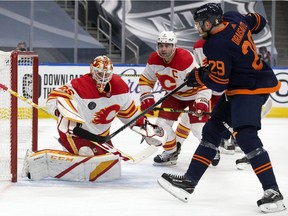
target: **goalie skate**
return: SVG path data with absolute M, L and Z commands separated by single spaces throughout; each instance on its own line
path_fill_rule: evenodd
M 264 195 L 261 199 L 257 201 L 257 205 L 258 205 L 262 212 L 267 213 L 271 213 L 286 210 L 286 208 L 283 202 L 283 197 L 279 190 L 269 189 L 264 191 Z
M 166 173 L 163 173 L 160 179 L 157 180 L 158 183 L 161 187 L 172 195 L 184 202 L 188 202 L 189 200 L 189 196 L 193 193 L 195 186 L 188 178 L 184 176 L 180 176 Z

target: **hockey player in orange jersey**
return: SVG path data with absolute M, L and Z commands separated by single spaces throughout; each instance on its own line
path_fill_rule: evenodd
M 202 133 L 202 139 L 198 146 L 184 175 L 165 173 L 158 179 L 158 183 L 167 191 L 176 197 L 185 202 L 189 201 L 189 196 L 193 192 L 215 156 L 217 148 L 220 146 L 222 133 L 227 130 L 223 122 L 227 123 L 236 133 L 236 139 L 241 149 L 245 154 L 249 161 L 264 193 L 263 197 L 257 201 L 257 205 L 262 212 L 268 213 L 286 210 L 286 207 L 283 201 L 283 196 L 280 191 L 269 155 L 260 138 L 258 132 L 261 128 L 261 109 L 268 99 L 270 94 L 279 90 L 281 86 L 281 82 L 277 78 L 271 67 L 259 58 L 252 35 L 257 34 L 263 30 L 267 22 L 265 18 L 258 13 L 252 13 L 242 14 L 236 11 L 229 11 L 224 14 L 220 4 L 213 3 L 207 3 L 195 9 L 193 16 L 195 27 L 201 37 L 206 40 L 203 49 L 205 55 L 209 63 L 209 66 L 203 66 L 191 71 L 188 77 L 187 85 L 193 87 L 204 84 L 212 90 L 220 92 L 225 91 L 218 101 L 213 110 L 210 118 L 203 128 Z M 249 190 L 250 186 L 244 189 Z
M 162 31 L 157 39 L 157 50 L 150 55 L 146 66 L 139 80 L 141 109 L 144 110 L 151 106 L 155 103 L 153 94 L 151 92 L 156 82 L 158 81 L 164 90 L 168 93 L 184 82 L 187 74 L 194 68 L 199 66 L 193 54 L 189 51 L 182 48 L 176 47 L 177 41 L 175 33 L 171 31 Z M 199 139 L 201 139 L 201 132 L 203 126 L 210 116 L 202 116 L 202 113 L 209 111 L 209 101 L 211 97 L 211 90 L 204 85 L 195 88 L 185 87 L 164 101 L 161 105 L 162 108 L 171 108 L 181 110 L 188 107 L 190 111 L 197 113 L 197 116 L 189 114 L 189 121 L 195 129 L 195 135 Z M 176 135 L 173 126 L 174 122 L 178 120 L 180 113 L 172 112 L 159 111 L 159 115 L 155 123 L 167 131 L 167 141 L 163 146 L 164 150 L 162 154 L 157 155 L 154 159 L 154 165 L 158 166 L 169 165 L 176 165 L 181 146 L 176 144 Z

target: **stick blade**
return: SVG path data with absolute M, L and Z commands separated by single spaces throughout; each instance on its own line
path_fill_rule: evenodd
M 134 164 L 136 164 L 144 160 L 152 155 L 158 151 L 158 148 L 154 146 L 151 145 L 149 146 L 138 153 L 132 156 L 133 160 L 134 161 L 130 161 Z
M 267 116 L 271 110 L 273 105 L 272 101 L 273 100 L 269 97 L 265 103 L 262 107 L 261 114 L 261 118 L 263 118 Z

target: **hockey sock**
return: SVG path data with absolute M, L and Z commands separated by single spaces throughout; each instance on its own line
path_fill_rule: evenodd
M 255 156 L 251 158 L 248 157 L 248 159 L 250 159 L 251 166 L 252 166 L 254 171 L 258 178 L 261 183 L 264 190 L 272 188 L 274 189 L 278 189 L 277 183 L 275 177 L 270 159 L 268 153 L 262 148 L 254 150 L 254 154 L 253 151 L 246 156 L 250 156 L 251 153 L 253 153 Z
M 249 160 L 254 171 L 258 178 L 261 183 L 264 190 L 271 188 L 277 188 L 277 185 L 271 162 L 268 154 L 264 148 L 262 143 L 260 139 L 257 134 L 257 128 L 255 127 L 250 126 L 250 127 L 241 128 L 237 130 L 237 135 L 236 135 L 238 143 L 241 147 Z
M 212 144 L 208 142 L 202 140 L 195 152 L 191 161 L 188 169 L 186 173 L 186 176 L 190 179 L 196 182 L 198 182 L 207 169 L 211 163 L 216 154 L 217 148 Z

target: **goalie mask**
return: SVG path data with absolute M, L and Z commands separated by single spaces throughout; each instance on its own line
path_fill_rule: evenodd
M 175 52 L 176 48 L 177 38 L 174 32 L 172 31 L 162 31 L 158 37 L 157 40 L 157 52 L 160 57 L 167 61 L 168 60 L 170 60 L 173 56 Z M 172 45 L 172 47 L 170 49 L 168 45 L 166 44 Z
M 96 57 L 90 65 L 90 72 L 92 76 L 92 78 L 96 81 L 97 85 L 97 90 L 98 88 L 99 92 L 103 92 L 108 82 L 111 80 L 113 72 L 113 65 L 111 59 L 104 55 L 102 56 L 100 56 Z

